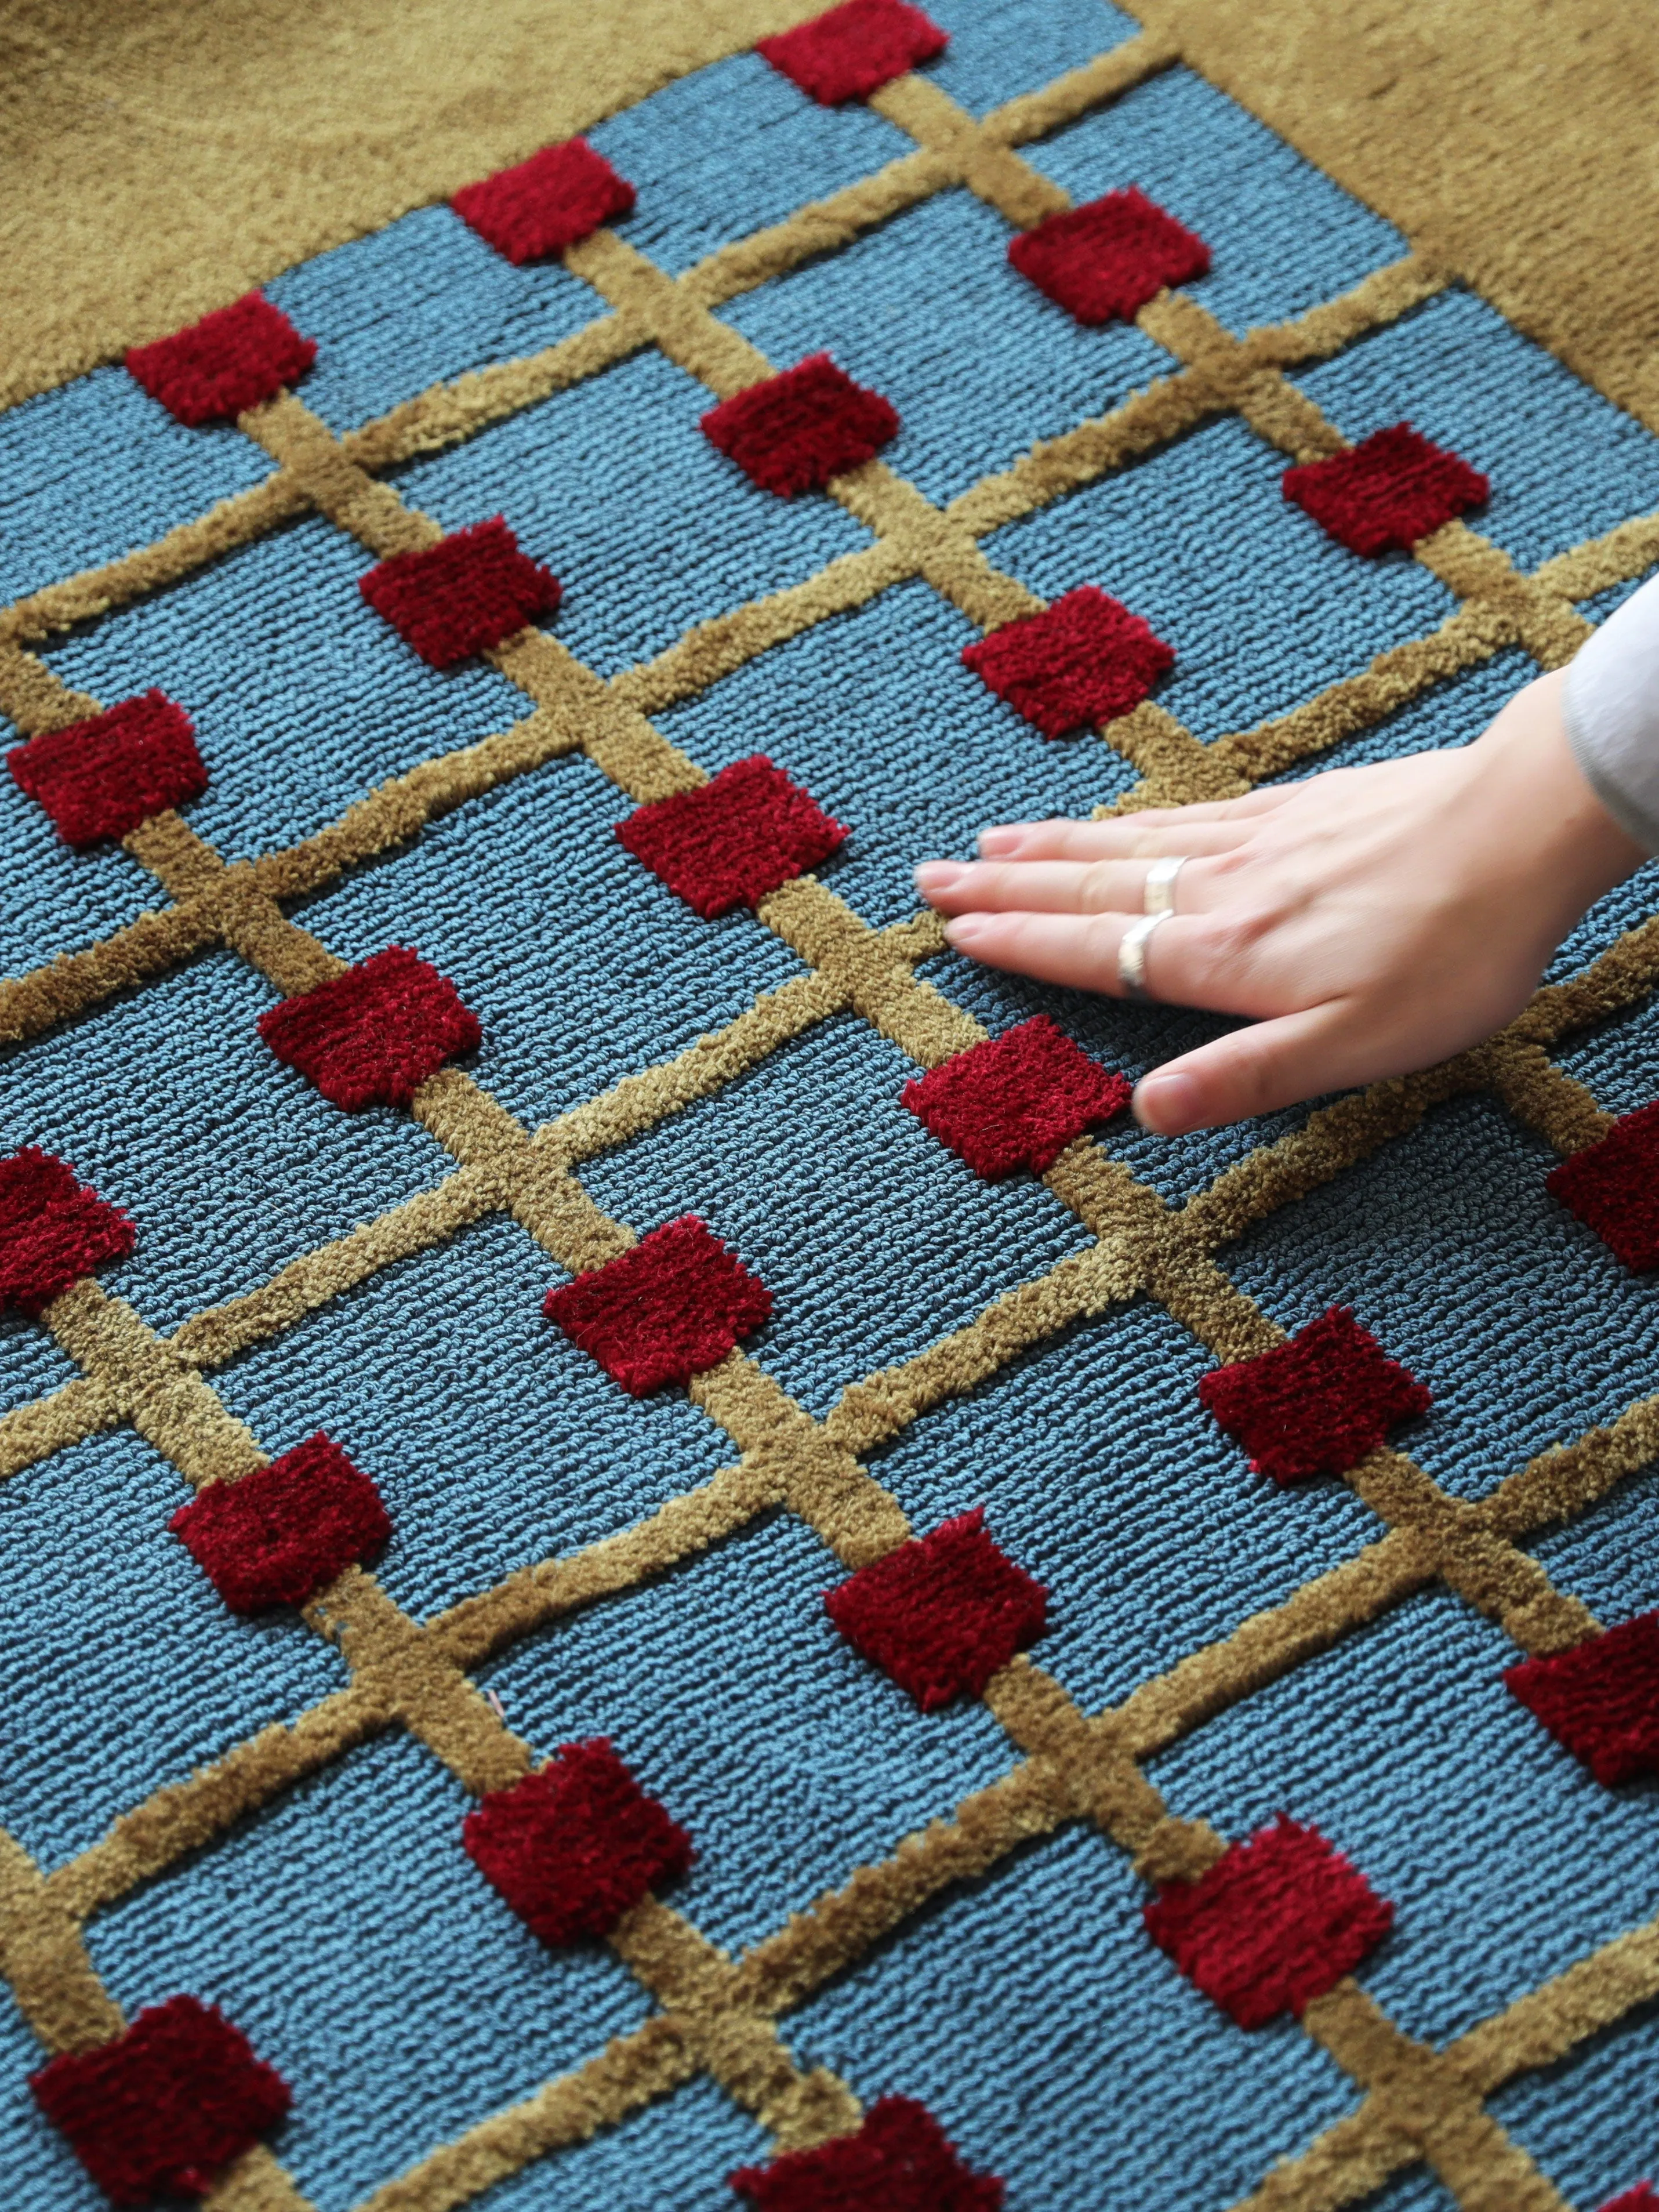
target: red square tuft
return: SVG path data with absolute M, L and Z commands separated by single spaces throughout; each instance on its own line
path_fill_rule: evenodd
M 926 1712 L 944 1706 L 959 1695 L 980 1697 L 993 1676 L 1042 1633 L 1046 1618 L 1047 1591 L 1006 1557 L 985 1531 L 983 1509 L 976 1509 L 908 1542 L 860 1570 L 824 1596 L 825 1609 L 837 1629 L 862 1656 L 888 1674 Z
M 1504 1679 L 1513 1693 L 1559 1742 L 1607 1787 L 1659 1771 L 1659 1612 L 1634 1617 L 1561 1653 L 1530 1659 L 1508 1670 Z
M 1316 1830 L 1280 1814 L 1276 1824 L 1232 1846 L 1198 1881 L 1161 1884 L 1158 1899 L 1143 1909 L 1147 1930 L 1182 1973 L 1243 2027 L 1261 2027 L 1286 2008 L 1297 2015 L 1357 1967 L 1389 1930 L 1394 1906 L 1376 1896 L 1363 1875 Z
M 763 754 L 734 762 L 701 787 L 641 805 L 616 829 L 620 842 L 704 918 L 714 919 L 740 906 L 755 906 L 770 892 L 830 856 L 850 834 Z
M 1658 1101 L 1620 1118 L 1603 1139 L 1559 1163 L 1546 1177 L 1547 1188 L 1601 1238 L 1626 1267 L 1639 1271 L 1659 1267 L 1659 1104 Z
M 1204 275 L 1212 264 L 1206 244 L 1133 185 L 1050 216 L 1010 241 L 1007 250 L 1010 263 L 1048 298 L 1088 327 L 1132 318 L 1163 289 Z
M 353 1562 L 368 1562 L 392 1535 L 390 1521 L 374 1482 L 321 1432 L 273 1461 L 234 1481 L 212 1482 L 169 1522 L 232 1612 L 248 1615 L 280 1606 L 301 1606 Z
M 623 1388 L 638 1398 L 671 1382 L 681 1384 L 725 1358 L 738 1341 L 764 1324 L 773 1308 L 769 1291 L 696 1216 L 685 1215 L 653 1231 L 632 1249 L 547 1294 L 543 1310 L 579 1348 L 589 1353 Z
M 550 1946 L 568 1946 L 583 1937 L 603 1938 L 656 1884 L 684 1875 L 695 1856 L 690 1838 L 639 1784 L 605 1738 L 561 1746 L 552 1761 L 507 1788 L 488 1793 L 463 1824 L 464 1847 L 489 1881 L 535 1935 Z
M 204 2195 L 223 2170 L 286 2116 L 291 2093 L 276 2070 L 256 2057 L 243 2033 L 214 2008 L 182 1995 L 142 2011 L 119 2038 L 93 2050 L 60 2054 L 31 2077 L 31 2087 L 45 2115 L 63 2132 L 89 2174 L 117 2206 L 143 2205 L 161 2197 Z
M 1659 2195 L 1656 2194 L 1650 2184 L 1644 2182 L 1622 2193 L 1600 2208 L 1600 2212 L 1659 2212 Z
M 635 203 L 635 188 L 580 137 L 544 149 L 521 163 L 497 172 L 454 194 L 450 205 L 495 251 L 516 265 L 561 252 L 605 224 L 630 213 Z
M 86 720 L 42 735 L 9 750 L 7 760 L 14 781 L 50 816 L 63 842 L 80 848 L 106 838 L 118 839 L 152 816 L 184 804 L 204 793 L 209 781 L 188 715 L 159 690 L 154 689 Z
M 255 291 L 167 337 L 128 351 L 124 359 L 129 373 L 180 422 L 191 427 L 236 416 L 272 398 L 279 390 L 296 381 L 316 359 L 316 344 L 301 335 L 282 311 Z
M 418 1087 L 449 1058 L 477 1048 L 481 1040 L 480 1025 L 449 981 L 407 947 L 394 945 L 308 992 L 282 1002 L 258 1018 L 259 1033 L 277 1057 L 310 1079 L 327 1099 L 348 1111 L 378 1104 L 407 1107 Z
M 760 383 L 747 387 L 701 416 L 702 428 L 712 444 L 733 460 L 757 485 L 782 497 L 822 488 L 834 477 L 870 461 L 899 431 L 899 416 L 886 398 L 852 380 L 826 353 L 818 353 Z
M 998 2178 L 975 2173 L 963 2165 L 935 2118 L 920 2104 L 909 2099 L 886 2095 L 872 2106 L 856 2133 L 835 2138 L 809 2149 L 783 2154 L 763 2167 L 745 2167 L 731 2174 L 731 2186 L 758 2212 L 1000 2212 L 1005 2187 Z
M 68 1164 L 36 1148 L 25 1147 L 0 1160 L 0 1310 L 13 1308 L 34 1319 L 63 1291 L 106 1261 L 125 1257 L 133 1249 L 137 1233 L 127 1214 L 77 1182 Z
M 390 556 L 359 579 L 362 595 L 432 667 L 446 670 L 514 636 L 538 615 L 557 611 L 562 589 L 556 577 L 520 551 L 515 535 L 499 515 L 447 536 L 436 545 Z
M 1438 447 L 1404 422 L 1372 434 L 1354 447 L 1322 460 L 1290 468 L 1282 477 L 1284 495 L 1306 511 L 1336 542 L 1363 556 L 1408 549 L 1457 516 L 1483 504 L 1489 495 L 1489 480 L 1462 460 Z
M 1175 664 L 1176 653 L 1145 622 L 1109 595 L 1091 585 L 1072 589 L 1043 611 L 1011 622 L 963 651 L 962 660 L 995 693 L 1052 739 L 1119 717 L 1139 705 Z
M 817 102 L 829 106 L 855 99 L 865 99 L 884 84 L 945 52 L 949 36 L 919 9 L 902 0 L 844 0 L 844 3 L 785 33 L 757 41 L 756 52 Z
M 1428 1410 L 1431 1393 L 1401 1365 L 1387 1357 L 1375 1338 L 1356 1322 L 1351 1309 L 1334 1307 L 1283 1345 L 1250 1358 L 1213 1370 L 1199 1381 L 1199 1397 L 1223 1430 L 1249 1454 L 1252 1468 L 1283 1486 L 1322 1474 L 1340 1475 L 1385 1441 L 1391 1428 Z
M 1037 1016 L 1004 1034 L 961 1052 L 904 1087 L 902 1101 L 933 1134 L 982 1177 L 1001 1176 L 1021 1164 L 1044 1173 L 1069 1143 L 1093 1123 L 1111 1118 L 1127 1104 L 1133 1088 L 1126 1077 L 1103 1069 L 1043 1016 Z

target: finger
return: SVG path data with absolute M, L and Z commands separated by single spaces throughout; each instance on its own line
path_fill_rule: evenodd
M 1150 860 L 1080 861 L 1019 860 L 1009 862 L 930 862 L 915 869 L 918 890 L 938 910 L 951 915 L 975 911 L 1091 915 L 1111 912 L 1132 916 L 1143 913 Z M 1211 902 L 1204 860 L 1196 859 L 1179 872 L 1176 894 L 1180 911 L 1200 910 Z
M 1154 857 L 1169 853 L 1229 850 L 1248 835 L 1255 817 L 1283 804 L 1289 793 L 1277 787 L 1237 800 L 1165 810 L 1150 810 L 1099 821 L 1053 820 L 1041 823 L 991 825 L 979 834 L 978 849 L 984 859 L 1050 859 L 1086 860 L 1104 858 Z
M 1334 1091 L 1407 1070 L 1391 1066 L 1386 1046 L 1378 1047 L 1375 1024 L 1361 1024 L 1350 1002 L 1335 1000 L 1237 1030 L 1152 1072 L 1136 1088 L 1132 1105 L 1142 1125 L 1162 1134 L 1176 1135 L 1249 1118 Z
M 1126 994 L 1118 973 L 1118 948 L 1134 916 L 1121 914 L 1084 915 L 1021 912 L 1000 914 L 974 912 L 956 918 L 947 925 L 946 938 L 955 949 L 988 966 L 1016 971 L 1040 980 L 1121 997 Z M 1212 916 L 1176 915 L 1161 924 L 1146 947 L 1146 986 L 1154 1000 L 1237 1013 L 1265 1012 L 1235 958 L 1225 953 Z

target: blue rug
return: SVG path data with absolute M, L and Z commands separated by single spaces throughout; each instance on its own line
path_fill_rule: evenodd
M 1559 665 L 1658 556 L 1659 444 L 1120 14 L 1091 0 L 928 0 L 946 50 L 836 106 L 755 52 L 692 74 L 589 133 L 633 210 L 522 265 L 442 204 L 286 272 L 264 294 L 317 352 L 304 375 L 234 418 L 188 425 L 115 364 L 0 416 L 0 694 L 29 746 L 99 744 L 110 708 L 157 690 L 187 715 L 206 785 L 76 850 L 21 784 L 0 791 L 3 1145 L 60 1160 L 97 1202 L 0 1182 L 5 1650 L 0 2170 L 21 2212 L 208 2193 L 216 2212 L 671 2212 L 751 2204 L 1061 2212 L 1595 2208 L 1659 2174 L 1659 1680 L 1637 1623 L 1659 1601 L 1659 1302 L 1546 1182 L 1659 1093 L 1655 867 L 1588 916 L 1506 1039 L 1409 1082 L 1176 1140 L 1096 1112 L 989 1176 L 916 1111 L 915 1079 L 960 1063 L 974 1119 L 992 1041 L 1042 1017 L 1096 1068 L 1131 1077 L 1217 1032 L 1210 1017 L 1024 985 L 950 955 L 909 875 L 994 821 L 1178 801 L 1469 738 L 1538 667 Z M 1281 1487 L 1199 1395 L 1217 1366 L 1288 1360 L 1332 1307 L 1430 1392 L 1429 1411 Z M 1052 740 L 963 662 L 965 647 L 1093 585 L 1174 647 L 1174 670 L 1129 714 Z M 1284 497 L 1283 472 L 1403 420 L 1490 480 L 1481 512 L 1365 560 Z M 1011 237 L 1133 185 L 1209 247 L 1208 273 L 1091 327 L 1009 266 Z M 761 489 L 701 428 L 709 410 L 819 352 L 896 412 L 896 434 L 793 499 Z M 562 599 L 440 671 L 357 588 L 497 514 Z M 1567 1662 L 1637 1716 L 1620 1778 L 1516 1691 Z M 802 860 L 732 768 L 761 755 L 833 826 Z M 721 906 L 692 879 L 747 839 L 763 878 Z M 264 1016 L 287 1000 L 333 1041 L 310 1063 Z M 419 956 L 418 1000 L 374 996 L 390 945 Z M 258 1588 L 234 1604 L 191 1492 Z M 346 1048 L 372 1062 L 368 1104 L 335 1103 Z M 1319 1426 L 1349 1388 L 1288 1370 Z M 571 1744 L 614 1747 L 588 1796 Z M 677 1275 L 657 1231 L 701 1221 Z M 621 1340 L 659 1360 L 635 1395 Z

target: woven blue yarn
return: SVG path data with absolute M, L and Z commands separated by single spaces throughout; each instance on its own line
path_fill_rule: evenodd
M 129 2014 L 181 1990 L 221 2003 L 295 2092 L 272 2138 L 316 2212 L 345 2211 L 647 2019 L 652 2001 L 604 1946 L 536 1942 L 465 1855 L 468 1798 L 436 1754 L 388 1728 L 240 1820 L 89 1922 L 89 1954 Z M 1308 2034 L 1238 2029 L 1148 1942 L 1127 1854 L 1079 1821 L 942 1892 L 777 2021 L 801 2069 L 917 2100 L 1006 2185 L 1007 2212 L 1207 2212 L 1352 2112 L 1364 2094 Z M 1597 1785 L 1507 1692 L 1516 1644 L 1469 1602 L 1434 1583 L 1187 1734 L 1147 1762 L 1176 1814 L 1243 1838 L 1282 1809 L 1317 1825 L 1396 1908 L 1361 1981 L 1402 2029 L 1440 2046 L 1656 1911 L 1655 1794 Z M 734 1954 L 997 1781 L 1023 1754 L 980 1704 L 922 1713 L 835 1632 L 822 1607 L 849 1570 L 782 1506 L 641 1584 L 507 1643 L 474 1671 L 536 1757 L 603 1735 L 689 1830 L 696 1860 L 664 1893 Z M 633 1400 L 542 1316 L 565 1272 L 501 1210 L 389 1265 L 208 1377 L 228 1412 L 275 1454 L 325 1430 L 374 1480 L 393 1523 L 377 1574 L 418 1621 L 615 1534 L 713 1480 L 741 1449 L 682 1389 Z M 919 1533 L 982 1506 L 994 1540 L 1049 1591 L 1035 1658 L 1094 1714 L 1352 1563 L 1386 1525 L 1345 1483 L 1279 1489 L 1219 1430 L 1196 1395 L 1212 1357 L 1144 1297 L 1067 1328 L 921 1415 L 867 1462 Z M 1025 1171 L 975 1176 L 902 1104 L 917 1065 L 864 1014 L 824 1015 L 740 1075 L 571 1172 L 599 1207 L 636 1233 L 701 1214 L 768 1286 L 773 1317 L 745 1345 L 820 1419 L 851 1383 L 913 1358 L 1091 1239 Z M 1446 1492 L 1479 1501 L 1531 1456 L 1617 1418 L 1659 1372 L 1659 1304 L 1547 1190 L 1555 1153 L 1486 1095 L 1462 1098 L 1215 1255 L 1273 1323 L 1348 1304 L 1434 1395 L 1399 1439 Z M 529 1128 L 580 1106 L 808 973 L 754 915 L 702 921 L 616 840 L 633 803 L 592 760 L 553 758 L 294 904 L 295 917 L 343 960 L 407 942 L 452 978 L 483 1028 L 466 1068 Z M 257 1034 L 277 994 L 228 952 L 215 951 L 0 1055 L 0 1150 L 37 1142 L 69 1160 L 139 1231 L 104 1287 L 161 1333 L 433 1188 L 458 1163 L 407 1115 L 330 1106 Z M 1 1820 L 49 1872 L 155 1791 L 349 1679 L 344 1658 L 294 1613 L 234 1619 L 167 1525 L 188 1490 L 129 1425 L 42 1459 L 0 1485 Z M 314 514 L 40 648 L 54 674 L 108 703 L 159 684 L 192 716 L 211 778 L 185 819 L 232 862 L 316 835 L 386 779 L 501 731 L 532 712 L 520 690 L 482 661 L 430 671 L 362 600 L 357 543 Z M 604 680 L 875 542 L 853 514 L 757 489 L 699 427 L 713 394 L 645 343 L 390 480 L 452 532 L 500 511 L 565 599 L 547 627 Z M 1447 585 L 1405 553 L 1366 562 L 1285 500 L 1285 457 L 1233 416 L 1203 423 L 982 540 L 988 559 L 1049 599 L 1092 584 L 1147 620 L 1176 655 L 1156 701 L 1205 742 L 1291 712 L 1455 615 Z M 1139 771 L 1095 732 L 1048 741 L 960 660 L 974 623 L 914 576 L 755 655 L 653 716 L 709 774 L 768 753 L 850 832 L 821 882 L 873 928 L 907 920 L 927 857 L 966 857 L 985 824 L 1100 807 Z M 1179 366 L 1137 326 L 1084 331 L 1008 266 L 1009 225 L 965 187 L 725 301 L 714 311 L 783 368 L 825 348 L 902 417 L 884 459 L 933 501 L 1127 399 Z M 1402 417 L 1492 475 L 1474 522 L 1525 570 L 1659 502 L 1659 442 L 1480 301 L 1449 289 L 1294 380 L 1351 441 Z M 1291 317 L 1358 283 L 1407 252 L 1407 240 L 1219 92 L 1171 67 L 1025 150 L 1078 201 L 1134 183 L 1211 245 L 1190 295 L 1232 331 Z M 337 432 L 408 401 L 434 381 L 536 353 L 612 309 L 555 262 L 515 269 L 443 204 L 314 258 L 265 289 L 320 346 L 299 394 Z M 914 142 L 870 106 L 820 108 L 752 52 L 679 78 L 586 134 L 639 192 L 618 236 L 672 274 L 912 153 Z M 111 559 L 259 481 L 273 465 L 230 428 L 185 432 L 112 364 L 0 416 L 0 598 Z M 480 2201 L 490 2212 L 716 2212 L 769 2138 L 706 2075 Z M 1659 2014 L 1638 2009 L 1565 2063 L 1519 2075 L 1490 2108 L 1580 2212 L 1658 2166 Z M 125 852 L 71 853 L 0 778 L 1 965 L 21 973 L 164 903 Z M 953 43 L 922 75 L 977 116 L 1135 34 L 1097 0 L 931 0 Z M 1099 1060 L 1133 1076 L 1224 1031 L 1217 1018 L 1047 988 L 954 956 L 918 970 L 994 1034 L 1045 1012 Z M 1609 1626 L 1659 1603 L 1659 1469 L 1522 1547 Z M 1286 778 L 1469 742 L 1537 668 L 1516 647 L 1428 690 Z M 8 2001 L 0 2003 L 0 2170 L 22 2212 L 94 2212 L 101 2201 L 24 2086 L 41 2058 Z M 1301 1127 L 1321 1103 L 1171 1141 L 1119 1116 L 1103 1150 L 1178 1207 L 1260 1146 Z M 1650 1003 L 1565 1041 L 1559 1062 L 1613 1113 L 1659 1093 L 1659 1012 Z M 0 1322 L 1 1411 L 78 1371 L 35 1323 Z M 1652 912 L 1659 862 L 1608 894 L 1552 968 L 1565 976 Z M 1445 2188 L 1417 2166 L 1375 2197 L 1377 2212 L 1444 2212 Z

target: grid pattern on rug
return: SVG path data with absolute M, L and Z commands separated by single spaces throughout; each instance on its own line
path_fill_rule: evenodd
M 1628 898 L 1594 957 L 1560 974 L 1502 1036 L 1437 1069 L 1286 1118 L 1268 1142 L 1194 1148 L 1196 1182 L 1132 1171 L 1133 1135 L 1076 1139 L 1040 1179 L 1067 1218 L 1047 1264 L 969 1308 L 947 1336 L 854 1374 L 817 1414 L 768 1370 L 764 1342 L 694 1376 L 689 1396 L 738 1455 L 626 1526 L 426 1608 L 351 1568 L 305 1611 L 343 1657 L 347 1680 L 124 1809 L 64 1856 L 5 1844 L 6 1969 L 24 2017 L 49 2051 L 93 2047 L 119 2031 L 124 2014 L 93 1960 L 100 1917 L 191 1877 L 264 1808 L 404 1731 L 474 1796 L 513 1784 L 538 1756 L 475 1677 L 557 1623 L 646 1603 L 694 1574 L 750 1575 L 757 1548 L 820 1540 L 825 1578 L 883 1558 L 915 1533 L 888 1469 L 927 1417 L 1075 1344 L 1079 1327 L 1152 1304 L 1212 1362 L 1246 1359 L 1289 1333 L 1217 1255 L 1401 1144 L 1454 1101 L 1486 1100 L 1562 1158 L 1603 1138 L 1615 1114 L 1562 1060 L 1585 1033 L 1642 1013 L 1659 969 L 1659 926 Z M 1525 1656 L 1567 1650 L 1607 1625 L 1541 1556 L 1543 1534 L 1595 1514 L 1659 1450 L 1659 1399 L 1640 1395 L 1483 1491 L 1384 1446 L 1346 1476 L 1372 1525 L 1322 1571 L 1091 1710 L 1034 1657 L 1018 1656 L 988 1686 L 983 1707 L 1017 1756 L 1005 1771 L 913 1818 L 890 1849 L 743 1944 L 735 1960 L 672 1905 L 647 1898 L 609 1939 L 652 2008 L 626 2027 L 596 2003 L 593 2052 L 364 2191 L 310 2194 L 269 2149 L 251 2150 L 212 2191 L 214 2206 L 434 2212 L 554 2166 L 607 2125 L 710 2079 L 784 2152 L 845 2135 L 863 2109 L 845 2075 L 798 2055 L 779 2023 L 910 1929 L 968 1910 L 961 1887 L 1097 1831 L 1149 1881 L 1195 1878 L 1224 1848 L 1208 1820 L 1175 1813 L 1145 1765 L 1376 1634 L 1437 1589 L 1467 1602 Z M 413 763 L 284 848 L 229 862 L 177 811 L 155 816 L 125 841 L 164 902 L 0 988 L 4 1030 L 22 1049 L 131 1008 L 202 955 L 234 954 L 285 996 L 340 975 L 347 963 L 286 909 L 399 866 L 441 820 L 580 756 L 635 805 L 700 788 L 709 768 L 656 727 L 811 633 L 906 591 L 925 591 L 986 634 L 1046 604 L 984 542 L 1114 477 L 1134 490 L 1136 465 L 1228 420 L 1289 461 L 1323 459 L 1347 442 L 1308 388 L 1290 380 L 1449 295 L 1443 272 L 1406 254 L 1285 321 L 1233 334 L 1194 289 L 1163 294 L 1135 318 L 1139 338 L 1168 364 L 1153 381 L 945 498 L 875 459 L 828 487 L 862 542 L 604 674 L 534 626 L 484 656 L 529 706 L 508 727 Z M 51 1304 L 43 1323 L 74 1369 L 0 1420 L 5 1472 L 14 1478 L 127 1425 L 198 1490 L 263 1465 L 270 1454 L 232 1404 L 236 1364 L 409 1262 L 504 1218 L 572 1275 L 615 1259 L 637 1236 L 592 1195 L 634 1146 L 741 1085 L 813 1036 L 872 1030 L 916 1070 L 981 1042 L 1006 1006 L 964 974 L 950 996 L 918 972 L 945 949 L 930 915 L 872 923 L 812 874 L 765 896 L 756 919 L 793 957 L 787 971 L 718 1029 L 533 1125 L 457 1066 L 422 1084 L 410 1112 L 453 1160 L 450 1172 L 244 1290 L 159 1328 L 88 1277 Z M 602 304 L 550 347 L 435 385 L 337 433 L 301 386 L 243 415 L 239 430 L 277 466 L 143 549 L 20 598 L 0 620 L 0 701 L 25 736 L 66 726 L 99 708 L 35 649 L 75 629 L 64 656 L 96 650 L 97 629 L 283 531 L 325 526 L 380 559 L 434 544 L 443 533 L 390 478 L 543 410 L 653 351 L 724 399 L 774 371 L 733 308 L 928 201 L 969 196 L 1013 234 L 1072 204 L 1053 173 L 1021 154 L 1181 68 L 1168 44 L 1141 33 L 975 117 L 931 70 L 898 76 L 823 131 L 883 118 L 914 150 L 671 273 L 674 240 L 647 254 L 625 222 L 567 250 L 562 266 Z M 1347 2094 L 1320 2130 L 1286 2133 L 1281 2162 L 1240 2201 L 1264 2208 L 1339 2205 L 1425 2169 L 1461 2206 L 1562 2207 L 1569 2195 L 1492 2107 L 1511 2085 L 1585 2051 L 1659 1996 L 1659 1920 L 1626 1926 L 1435 2048 L 1350 1978 L 1307 2008 L 1299 2030 L 1340 2068 Z M 1311 763 L 1490 664 L 1560 666 L 1608 599 L 1659 559 L 1659 515 L 1632 511 L 1529 568 L 1462 521 L 1419 543 L 1413 561 L 1455 598 L 1450 613 L 1255 725 L 1205 738 L 1150 700 L 1072 752 L 1108 811 L 1230 795 Z M 982 2166 L 968 2094 L 939 2117 Z M 1047 2197 L 1003 2160 L 1013 2204 Z M 49 2169 L 66 2205 L 80 2185 L 68 2165 Z M 1570 2065 L 1548 2078 L 1557 2103 L 1575 2096 Z M 477 1882 L 451 1829 L 455 1885 Z M 647 136 L 653 103 L 623 121 Z

